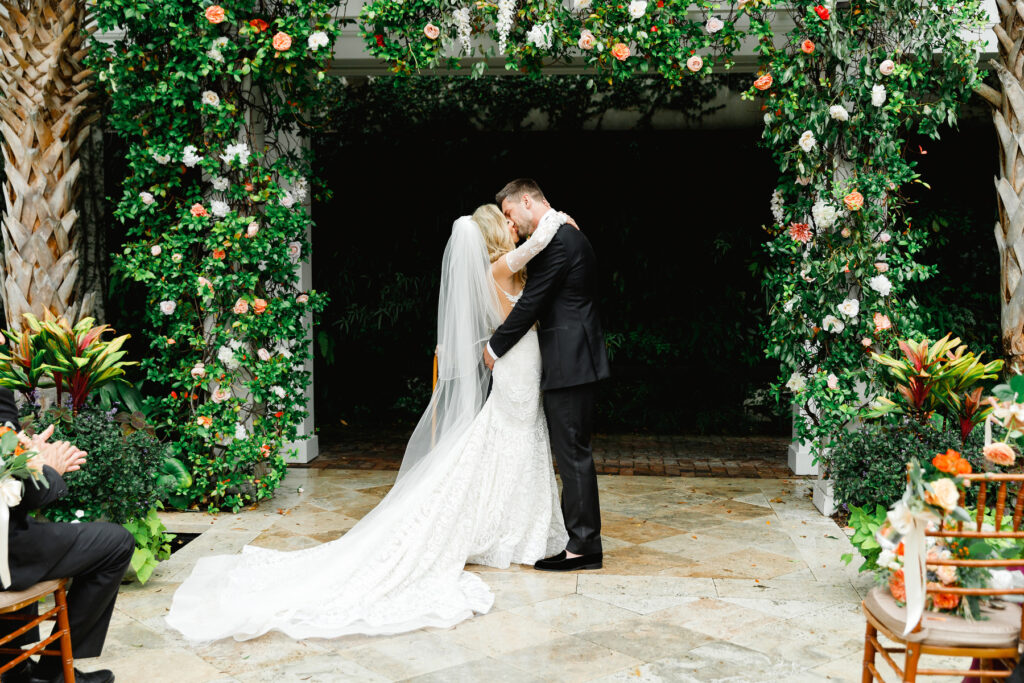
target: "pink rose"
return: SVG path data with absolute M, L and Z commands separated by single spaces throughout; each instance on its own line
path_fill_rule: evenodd
M 862 338 L 860 342 L 862 346 L 866 348 L 870 348 L 872 346 L 873 342 L 870 338 L 865 337 L 863 338 Z
M 302 304 L 306 303 L 308 300 L 308 295 L 306 294 L 301 294 L 296 297 L 296 302 Z
M 852 234 L 850 229 L 847 227 L 845 227 L 841 229 L 840 233 L 843 238 L 849 238 Z
M 232 309 L 234 313 L 238 315 L 242 315 L 248 312 L 249 306 L 248 302 L 244 298 L 239 298 L 234 305 Z
M 619 42 L 612 46 L 611 53 L 617 60 L 624 61 L 630 57 L 630 49 L 626 44 Z
M 878 238 L 880 242 L 885 243 L 889 242 L 891 238 L 891 237 L 890 233 L 886 232 L 882 232 L 879 236 Z
M 884 262 L 876 262 L 875 265 L 877 271 L 881 273 L 887 272 L 889 268 L 888 264 Z
M 204 217 L 208 216 L 208 212 L 202 204 L 196 203 L 190 208 L 190 212 L 192 216 L 197 217 Z
M 198 293 L 202 295 L 204 288 L 208 290 L 212 295 L 213 291 L 212 282 L 206 278 L 201 275 L 198 279 Z
M 162 252 L 162 248 L 158 245 L 153 245 L 150 250 L 152 256 L 156 257 L 160 255 Z
M 258 315 L 263 313 L 266 311 L 268 303 L 267 301 L 261 298 L 256 298 L 253 302 L 252 307 L 254 312 Z
M 698 55 L 693 55 L 687 60 L 686 65 L 688 69 L 692 72 L 697 72 L 701 70 L 704 64 L 702 58 Z
M 211 395 L 211 400 L 215 403 L 221 403 L 231 398 L 231 393 L 227 390 L 219 386 Z
M 288 244 L 288 256 L 294 260 L 297 260 L 301 255 L 301 242 L 292 242 Z
M 190 371 L 190 375 L 195 379 L 200 379 L 206 376 L 205 364 L 201 362 L 197 362 L 194 366 Z
M 255 222 L 251 222 L 247 227 L 246 236 L 250 238 L 255 237 L 259 230 L 259 225 Z
M 424 29 L 424 33 L 427 38 L 431 40 L 435 40 L 439 37 L 440 33 L 440 28 L 431 22 L 426 25 Z
M 276 51 L 286 51 L 292 46 L 292 38 L 287 33 L 279 32 L 272 37 L 272 45 Z
M 592 50 L 596 42 L 596 39 L 594 35 L 591 31 L 584 29 L 580 34 L 578 42 L 578 48 L 585 50 Z
M 264 348 L 260 348 L 257 352 L 258 358 L 262 361 L 268 361 L 271 357 L 269 352 Z
M 219 24 L 225 20 L 225 11 L 220 5 L 212 5 L 205 10 L 204 14 L 206 19 L 213 24 Z

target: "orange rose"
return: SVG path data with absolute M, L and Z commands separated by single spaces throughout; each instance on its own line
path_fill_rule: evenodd
M 223 260 L 226 256 L 225 250 L 221 249 L 214 249 L 213 252 L 213 257 L 219 260 Z
M 208 428 L 212 426 L 212 418 L 206 415 L 197 417 L 197 422 L 201 427 Z
M 890 576 L 889 583 L 889 588 L 892 595 L 898 602 L 906 602 L 906 591 L 905 586 L 904 573 L 902 569 L 899 569 Z
M 288 50 L 292 44 L 292 38 L 287 34 L 283 32 L 277 32 L 272 39 L 272 44 L 275 50 L 282 51 Z
M 1015 461 L 1015 453 L 1012 447 L 1005 443 L 997 442 L 985 446 L 983 450 L 984 458 L 995 464 L 1003 466 L 1012 466 Z
M 761 76 L 754 81 L 754 87 L 759 90 L 764 91 L 771 87 L 773 83 L 773 76 L 769 73 Z
M 234 305 L 232 310 L 235 314 L 240 315 L 247 313 L 249 309 L 249 304 L 245 299 L 239 298 Z
M 801 50 L 806 54 L 812 54 L 815 48 L 815 44 L 809 39 L 805 39 L 801 44 Z
M 960 596 L 956 594 L 941 593 L 930 594 L 934 608 L 942 610 L 955 610 L 959 604 Z M 943 585 L 935 582 L 928 582 L 928 588 L 941 588 Z
M 269 28 L 269 24 L 265 20 L 257 18 L 249 21 L 249 25 L 254 28 L 257 33 L 267 30 Z
M 218 24 L 224 21 L 226 17 L 224 9 L 218 5 L 212 5 L 205 10 L 204 14 L 206 19 L 213 24 Z
M 264 313 L 267 307 L 268 303 L 267 301 L 261 298 L 256 298 L 252 304 L 252 309 L 256 314 L 260 314 Z
M 956 474 L 961 475 L 972 474 L 972 467 L 969 461 L 965 459 L 961 458 L 956 461 Z
M 847 208 L 851 211 L 857 211 L 861 209 L 864 202 L 864 198 L 862 194 L 855 190 L 854 190 L 844 198 L 844 202 Z
M 196 203 L 190 209 L 190 213 L 195 217 L 204 217 L 208 216 L 208 212 L 202 204 Z
M 949 448 L 944 454 L 938 454 L 933 458 L 932 463 L 938 470 L 950 474 L 957 474 L 957 462 L 961 457 L 959 453 Z
M 612 55 L 619 61 L 625 61 L 630 55 L 630 48 L 622 42 L 614 44 L 611 50 Z

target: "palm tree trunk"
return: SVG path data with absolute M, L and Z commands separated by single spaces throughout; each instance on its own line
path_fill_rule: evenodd
M 24 312 L 43 317 L 46 312 L 67 318 L 73 323 L 91 310 L 91 296 L 80 297 L 76 200 L 81 165 L 77 155 L 94 118 L 88 108 L 90 71 L 83 66 L 88 16 L 85 2 L 77 0 L 0 0 L 0 148 L 7 171 L 3 191 L 6 208 L 1 220 L 4 248 L 3 300 L 8 324 L 21 326 Z

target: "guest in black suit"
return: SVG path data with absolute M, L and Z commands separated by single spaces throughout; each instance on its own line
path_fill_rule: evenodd
M 566 552 L 537 562 L 535 568 L 554 572 L 602 567 L 601 525 L 596 473 L 591 450 L 595 388 L 597 382 L 611 376 L 597 302 L 598 290 L 596 257 L 588 239 L 572 225 L 563 224 L 547 247 L 531 260 L 522 297 L 491 338 L 483 357 L 491 369 L 495 359 L 507 353 L 536 322 L 542 361 L 541 386 L 551 445 L 563 484 L 562 510 L 569 537 Z M 530 236 L 551 208 L 537 184 L 528 178 L 510 182 L 495 198 L 506 217 L 513 221 L 521 238 Z
M 38 487 L 26 482 L 21 503 L 10 510 L 8 562 L 13 583 L 7 590 L 23 590 L 40 581 L 72 577 L 68 593 L 68 614 L 75 660 L 100 656 L 120 583 L 129 565 L 134 549 L 134 538 L 123 526 L 104 522 L 76 523 L 51 523 L 38 521 L 28 516 L 31 511 L 45 507 L 68 493 L 62 474 L 79 469 L 87 455 L 66 442 L 45 443 L 48 432 L 35 439 L 33 448 L 39 451 L 37 459 L 49 483 L 49 488 Z M 60 657 L 42 657 L 38 663 L 29 662 L 3 675 L 3 683 L 63 683 Z M 8 423 L 18 427 L 18 418 L 12 391 L 0 386 L 0 424 Z M 115 676 L 108 670 L 85 673 L 75 671 L 78 683 L 111 683 Z M 37 641 L 39 636 L 34 630 L 15 641 L 19 645 Z M 12 622 L 0 622 L 0 635 L 9 633 L 21 626 Z M 36 614 L 37 606 L 33 605 L 22 612 Z

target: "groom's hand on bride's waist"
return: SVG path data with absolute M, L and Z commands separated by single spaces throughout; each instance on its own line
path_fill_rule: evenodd
M 484 362 L 488 369 L 493 371 L 495 362 L 495 358 L 491 355 L 490 351 L 489 346 L 485 346 L 483 353 L 483 358 Z

